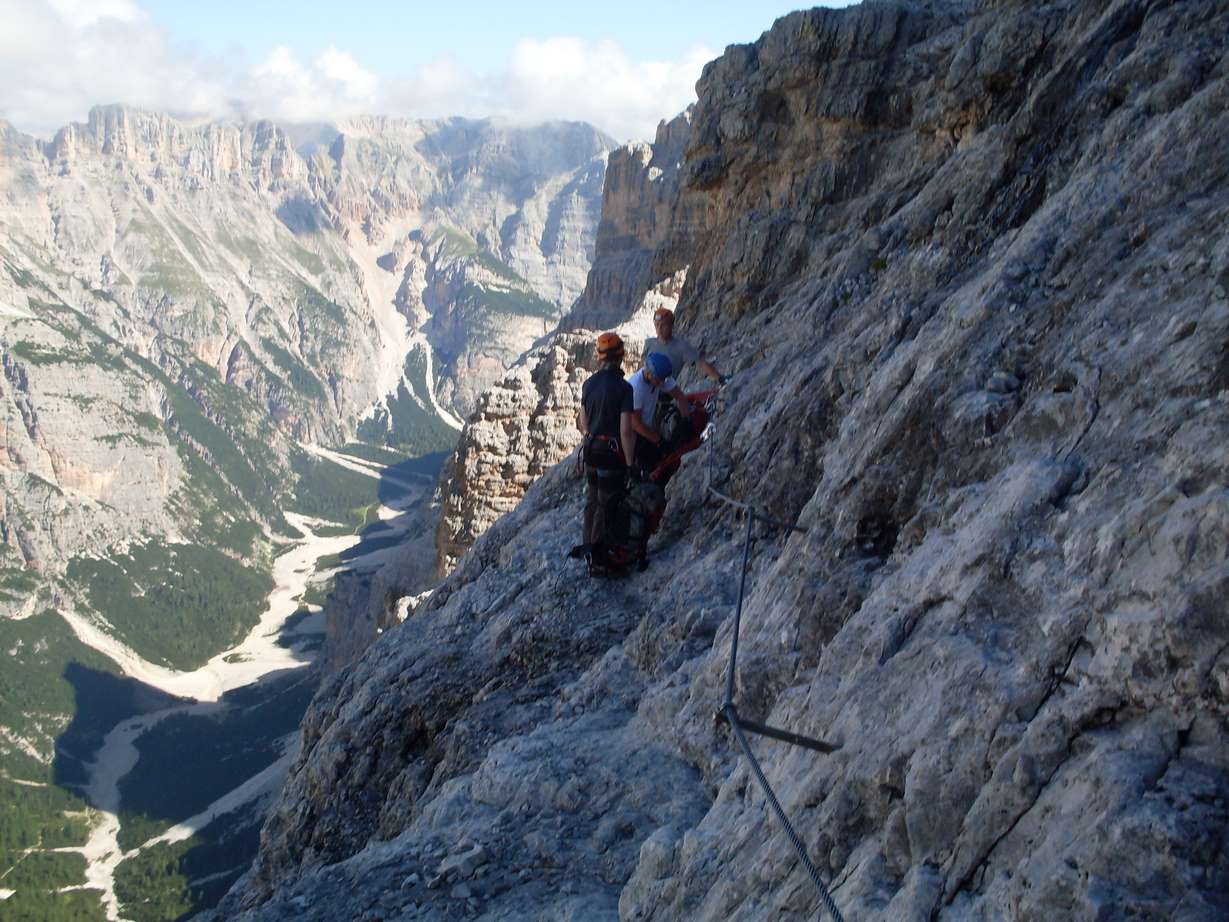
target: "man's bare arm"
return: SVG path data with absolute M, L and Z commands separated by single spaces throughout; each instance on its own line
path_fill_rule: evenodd
M 679 408 L 680 413 L 685 417 L 689 417 L 692 411 L 691 404 L 677 385 L 671 391 L 667 392 L 675 401 Z
M 721 376 L 714 366 L 702 357 L 696 360 L 697 367 L 710 378 L 716 381 L 720 382 Z
M 589 432 L 587 414 L 583 405 L 578 410 L 576 421 L 577 429 L 583 434 L 588 435 Z
M 629 465 L 633 463 L 637 435 L 634 422 L 639 421 L 639 414 L 632 412 L 622 412 L 620 419 L 620 435 L 625 461 Z

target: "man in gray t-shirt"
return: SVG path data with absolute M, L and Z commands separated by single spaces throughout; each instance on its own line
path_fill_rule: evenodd
M 714 381 L 721 382 L 723 377 L 711 364 L 702 357 L 692 344 L 682 337 L 673 334 L 674 316 L 672 311 L 664 307 L 657 309 L 654 315 L 654 324 L 657 336 L 648 340 L 645 346 L 645 355 L 655 352 L 664 354 L 671 359 L 675 378 L 688 363 L 694 362 L 698 368 Z

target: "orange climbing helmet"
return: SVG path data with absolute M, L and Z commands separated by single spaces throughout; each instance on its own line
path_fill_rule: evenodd
M 624 353 L 624 345 L 622 339 L 616 334 L 612 332 L 606 332 L 599 335 L 597 342 L 597 352 L 602 361 L 610 361 L 620 359 Z
M 674 313 L 669 308 L 661 307 L 655 311 L 653 316 L 655 321 L 661 319 L 663 319 L 673 323 L 674 319 Z

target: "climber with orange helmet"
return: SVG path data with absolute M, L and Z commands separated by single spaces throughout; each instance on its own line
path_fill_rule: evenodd
M 628 460 L 634 457 L 636 434 L 633 420 L 635 416 L 632 388 L 623 375 L 624 344 L 617 334 L 608 331 L 597 338 L 598 370 L 584 382 L 577 420 L 578 429 L 585 435 L 582 450 L 587 486 L 582 539 L 586 545 L 599 544 L 606 532 L 606 521 L 625 489 Z

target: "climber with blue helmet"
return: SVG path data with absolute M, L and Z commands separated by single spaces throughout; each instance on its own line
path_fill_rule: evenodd
M 673 364 L 669 357 L 661 353 L 654 352 L 647 355 L 645 364 L 649 367 L 653 376 L 659 380 L 663 381 L 671 376 L 673 369 Z
M 672 376 L 673 369 L 671 360 L 665 353 L 651 351 L 645 358 L 643 366 L 627 381 L 632 386 L 634 411 L 631 422 L 636 435 L 633 456 L 637 465 L 644 469 L 651 469 L 661 457 L 662 437 L 654 427 L 655 411 L 659 393 L 663 392 L 673 398 L 684 416 L 690 416 L 692 407 Z

